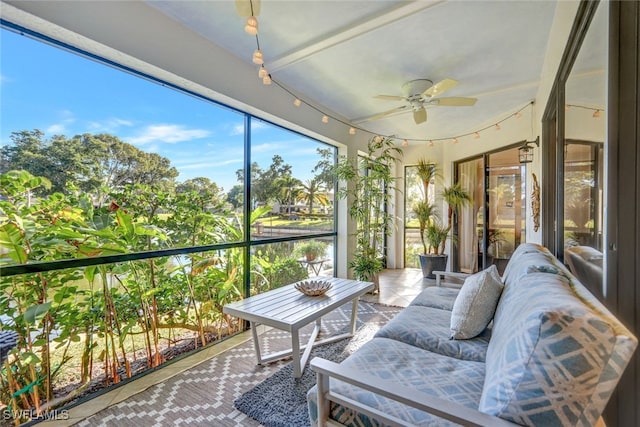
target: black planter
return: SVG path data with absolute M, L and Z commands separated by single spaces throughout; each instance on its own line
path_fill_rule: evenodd
M 434 271 L 445 271 L 448 259 L 448 255 L 444 254 L 440 255 L 430 254 L 419 254 L 420 265 L 423 273 L 423 277 L 426 278 L 435 279 L 435 275 L 431 273 Z

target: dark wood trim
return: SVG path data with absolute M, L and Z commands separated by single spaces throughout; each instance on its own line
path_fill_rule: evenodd
M 608 136 L 607 231 L 606 254 L 607 259 L 605 303 L 636 336 L 640 335 L 640 268 L 638 261 L 640 257 L 640 71 L 640 3 L 636 1 L 610 1 L 609 62 Z M 606 409 L 604 417 L 607 425 L 634 426 L 640 425 L 640 350 L 636 351 Z

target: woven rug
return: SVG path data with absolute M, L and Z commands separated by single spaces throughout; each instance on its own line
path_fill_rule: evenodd
M 177 426 L 181 425 L 198 426 L 284 426 L 309 425 L 305 397 L 303 406 L 300 399 L 315 382 L 315 377 L 307 366 L 303 377 L 297 381 L 296 391 L 293 395 L 297 396 L 299 404 L 292 411 L 287 398 L 283 393 L 277 396 L 270 391 L 262 395 L 262 401 L 266 399 L 279 409 L 271 410 L 261 423 L 234 407 L 234 401 L 241 400 L 247 391 L 245 400 L 250 397 L 255 400 L 255 407 L 259 407 L 261 390 L 271 390 L 267 386 L 277 384 L 292 388 L 293 380 L 289 359 L 260 366 L 256 364 L 253 343 L 249 340 L 217 356 L 203 362 L 122 402 L 105 409 L 80 422 L 77 426 Z M 358 312 L 357 334 L 352 338 L 314 348 L 312 355 L 326 356 L 338 360 L 356 349 L 399 312 L 402 308 L 372 303 L 360 302 Z M 321 336 L 330 336 L 345 330 L 350 322 L 351 304 L 349 303 L 323 318 Z M 287 332 L 272 329 L 260 336 L 264 354 L 290 348 L 290 336 Z M 300 332 L 301 342 L 306 342 L 314 326 L 310 325 Z M 272 424 L 279 416 L 295 424 Z M 262 384 L 266 388 L 256 387 Z

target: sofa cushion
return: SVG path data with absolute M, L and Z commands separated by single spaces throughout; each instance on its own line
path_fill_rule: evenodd
M 574 294 L 565 276 L 545 273 L 530 273 L 519 277 L 517 282 L 506 285 L 495 315 L 492 336 L 486 355 L 486 377 L 479 409 L 484 412 L 524 425 L 564 426 L 578 424 L 593 399 L 602 373 L 611 356 L 615 342 L 615 336 L 610 325 L 599 317 Z
M 431 307 L 415 306 L 408 306 L 399 313 L 381 329 L 374 336 L 392 339 L 446 356 L 454 357 L 463 360 L 484 362 L 486 356 L 486 352 L 491 334 L 491 330 L 487 329 L 474 339 L 468 340 L 450 340 L 450 320 L 451 312 Z
M 410 305 L 415 305 L 436 308 L 451 311 L 456 298 L 460 290 L 458 289 L 443 287 L 431 286 L 425 289 L 413 299 Z
M 496 266 L 493 265 L 488 268 L 466 278 L 462 287 L 455 301 L 452 309 L 450 326 L 452 339 L 469 339 L 478 335 L 487 327 L 494 315 L 496 307 L 502 291 L 503 285 Z
M 340 364 L 345 366 L 388 381 L 415 389 L 425 393 L 455 402 L 474 409 L 478 406 L 485 374 L 483 363 L 459 360 L 420 349 L 401 342 L 384 338 L 373 338 Z M 388 415 L 396 417 L 412 425 L 427 426 L 450 426 L 455 425 L 432 415 L 409 407 L 381 396 L 346 384 L 340 381 L 331 379 L 330 388 L 334 391 L 371 406 Z M 381 424 L 364 415 L 332 402 L 331 409 L 331 419 L 353 426 L 375 426 Z M 313 426 L 317 420 L 317 390 L 314 386 L 307 394 L 310 418 Z

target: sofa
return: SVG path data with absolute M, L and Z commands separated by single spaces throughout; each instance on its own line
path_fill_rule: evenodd
M 602 422 L 601 414 L 637 346 L 637 340 L 545 247 L 525 242 L 513 254 L 502 276 L 493 271 L 484 271 L 467 278 L 460 289 L 436 286 L 427 288 L 362 346 L 340 364 L 314 357 L 310 366 L 317 374 L 317 384 L 307 394 L 311 425 L 379 426 L 384 425 L 408 425 L 431 426 L 465 425 L 592 426 Z M 451 328 L 461 320 L 476 328 L 473 337 L 453 338 L 458 332 Z M 495 290 L 489 299 L 479 297 L 485 288 Z M 476 317 L 477 312 L 490 316 L 479 322 Z

